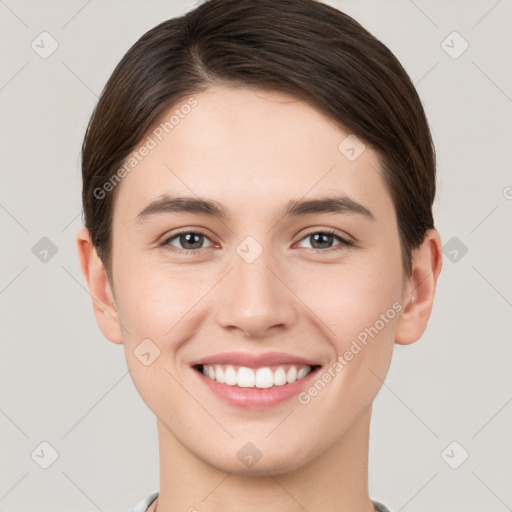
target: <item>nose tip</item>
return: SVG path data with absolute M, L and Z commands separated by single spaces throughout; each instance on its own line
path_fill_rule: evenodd
M 247 337 L 258 338 L 267 335 L 270 329 L 283 328 L 292 324 L 297 316 L 293 294 L 283 282 L 283 278 L 279 276 L 269 263 L 268 258 L 263 253 L 249 264 L 243 257 L 238 258 L 229 274 L 220 288 L 217 297 L 217 321 L 224 329 L 240 329 Z M 247 245 L 250 253 L 252 244 L 248 240 Z

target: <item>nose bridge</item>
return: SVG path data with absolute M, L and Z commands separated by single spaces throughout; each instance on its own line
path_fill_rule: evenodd
M 286 279 L 279 270 L 280 266 L 271 249 L 264 249 L 253 237 L 247 237 L 236 248 L 229 266 L 233 268 L 224 282 L 218 302 L 217 319 L 220 325 L 226 328 L 231 327 L 237 327 L 251 337 L 263 336 L 268 329 L 278 326 L 283 327 L 294 322 L 296 305 L 291 292 L 283 283 Z

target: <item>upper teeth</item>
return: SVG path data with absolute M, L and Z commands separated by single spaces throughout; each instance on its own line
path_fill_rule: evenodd
M 235 367 L 231 365 L 222 365 L 214 364 L 212 365 L 203 365 L 203 374 L 208 377 L 217 381 L 231 386 L 246 387 L 269 388 L 273 386 L 279 386 L 288 383 L 292 383 L 305 377 L 312 370 L 311 366 L 305 365 L 296 366 L 292 365 L 273 367 L 263 367 L 256 369 L 245 367 Z

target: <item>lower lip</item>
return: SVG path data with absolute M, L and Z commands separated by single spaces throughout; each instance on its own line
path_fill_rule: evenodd
M 193 370 L 209 389 L 220 398 L 232 405 L 242 408 L 253 409 L 268 408 L 276 405 L 299 394 L 310 382 L 316 375 L 321 367 L 316 367 L 305 377 L 290 384 L 286 384 L 269 388 L 246 388 L 219 383 L 215 380 L 207 377 L 196 369 Z

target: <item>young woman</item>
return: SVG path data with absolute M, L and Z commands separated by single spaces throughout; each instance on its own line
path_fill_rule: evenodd
M 427 326 L 441 265 L 441 242 L 431 214 L 435 191 L 435 157 L 429 128 L 420 99 L 405 71 L 391 52 L 348 15 L 315 0 L 207 0 L 182 17 L 167 20 L 143 35 L 124 56 L 106 85 L 90 121 L 82 149 L 84 228 L 76 235 L 80 264 L 92 295 L 96 319 L 106 339 L 124 346 L 127 364 L 138 392 L 156 417 L 160 457 L 160 487 L 132 510 L 157 512 L 336 511 L 353 512 L 388 511 L 368 493 L 368 447 L 372 405 L 388 369 L 394 345 L 418 341 Z

